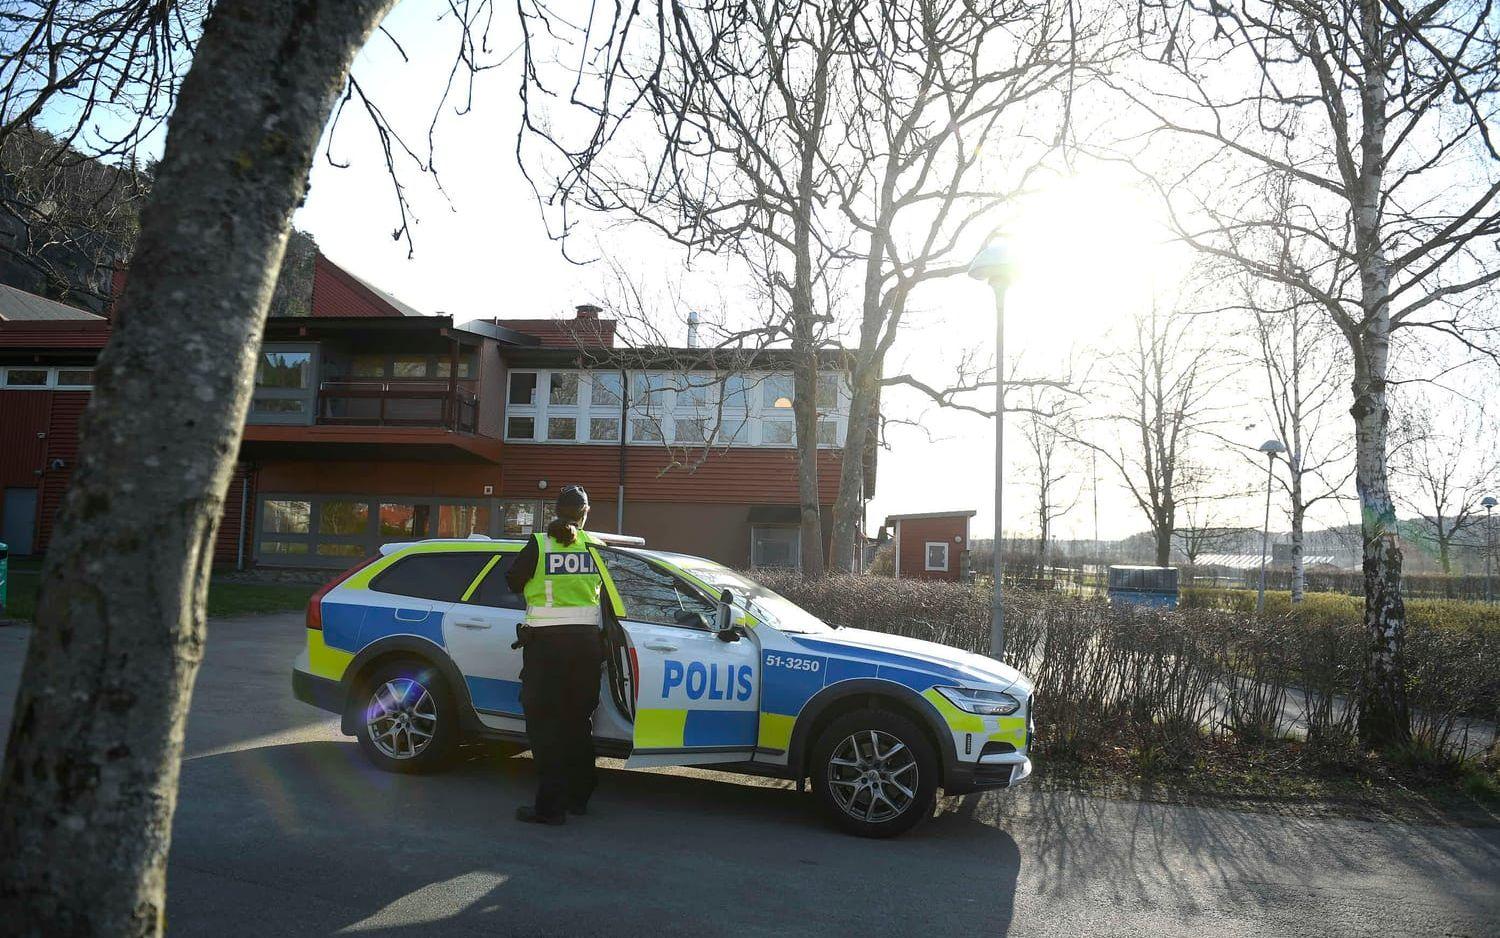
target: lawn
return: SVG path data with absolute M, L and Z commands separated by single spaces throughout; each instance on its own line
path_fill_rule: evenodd
M 309 584 L 268 584 L 225 582 L 211 582 L 208 601 L 208 616 L 213 617 L 295 611 L 302 610 L 317 587 Z M 24 564 L 18 567 L 13 564 L 10 572 L 7 605 L 3 616 L 28 621 L 34 619 L 40 571 L 36 565 Z

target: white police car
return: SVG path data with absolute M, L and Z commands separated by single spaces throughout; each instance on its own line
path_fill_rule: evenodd
M 837 825 L 855 834 L 888 837 L 931 815 L 937 790 L 958 793 L 1017 784 L 1031 773 L 1031 683 L 1016 670 L 991 659 L 929 642 L 859 629 L 833 627 L 730 568 L 700 558 L 639 548 L 639 539 L 595 535 L 608 542 L 596 550 L 604 586 L 605 635 L 610 648 L 594 729 L 599 753 L 627 759 L 626 766 L 709 765 L 728 771 L 811 780 L 820 802 Z M 379 556 L 320 589 L 307 606 L 307 646 L 294 665 L 293 686 L 297 698 L 341 715 L 344 733 L 357 736 L 365 754 L 380 768 L 406 772 L 437 768 L 463 741 L 494 740 L 525 745 L 525 720 L 519 700 L 521 653 L 511 647 L 525 604 L 503 577 L 524 542 L 474 538 L 387 545 Z

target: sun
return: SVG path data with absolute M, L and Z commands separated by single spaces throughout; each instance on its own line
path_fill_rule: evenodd
M 1169 296 L 1188 270 L 1187 250 L 1171 238 L 1162 205 L 1126 174 L 1104 167 L 1052 178 L 1025 199 L 1007 232 L 1015 264 L 1015 277 L 1009 301 L 1019 338 L 1029 333 L 1045 344 L 1056 344 L 1076 338 L 1097 335 L 1149 305 L 1153 296 Z

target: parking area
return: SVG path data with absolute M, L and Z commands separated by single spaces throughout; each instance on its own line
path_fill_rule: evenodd
M 558 830 L 515 823 L 511 810 L 529 798 L 534 778 L 530 760 L 477 752 L 446 775 L 392 776 L 371 769 L 329 716 L 291 698 L 289 666 L 304 637 L 299 614 L 215 619 L 191 714 L 170 871 L 168 923 L 175 935 L 429 934 L 440 924 L 443 934 L 822 934 L 1487 935 L 1500 919 L 1500 831 L 1305 819 L 1044 793 L 1029 789 L 967 797 L 910 835 L 890 841 L 858 841 L 825 828 L 808 796 L 785 785 L 694 770 L 627 771 L 609 762 L 593 813 Z M 27 632 L 0 627 L 0 725 L 8 725 Z

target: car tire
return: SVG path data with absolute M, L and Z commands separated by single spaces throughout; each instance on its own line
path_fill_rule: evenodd
M 865 708 L 839 717 L 826 727 L 813 745 L 810 769 L 814 791 L 825 814 L 836 827 L 858 836 L 880 838 L 902 834 L 932 815 L 939 782 L 939 762 L 930 740 L 912 720 L 897 713 Z
M 364 754 L 376 767 L 386 771 L 409 774 L 435 771 L 447 766 L 458 746 L 460 733 L 457 710 L 445 679 L 433 665 L 417 659 L 398 659 L 378 665 L 359 685 L 360 689 L 352 702 L 357 739 Z

